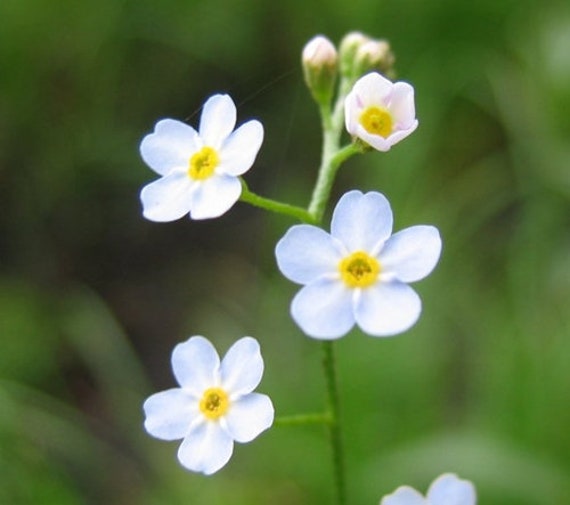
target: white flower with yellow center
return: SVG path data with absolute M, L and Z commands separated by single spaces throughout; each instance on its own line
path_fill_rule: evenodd
M 380 505 L 476 505 L 476 492 L 474 486 L 470 481 L 460 479 L 454 474 L 447 473 L 440 476 L 432 483 L 425 497 L 414 489 L 408 486 L 401 486 L 393 493 L 384 497 L 381 501 Z
M 275 248 L 279 269 L 289 279 L 304 286 L 292 300 L 291 316 L 307 335 L 320 339 L 334 339 L 342 337 L 356 324 L 366 333 L 375 336 L 389 336 L 405 331 L 415 323 L 421 313 L 421 301 L 417 294 L 407 283 L 417 281 L 428 275 L 436 265 L 441 251 L 441 240 L 438 230 L 432 226 L 423 225 L 410 227 L 392 235 L 393 216 L 388 200 L 378 192 L 363 193 L 353 189 L 339 200 L 333 214 L 330 234 L 313 225 L 298 225 L 291 227 Z
M 184 439 L 178 451 L 178 459 L 183 466 L 190 470 L 208 475 L 217 471 L 225 465 L 232 455 L 234 442 L 248 443 L 273 424 L 274 409 L 269 396 L 252 392 L 260 382 L 264 367 L 258 342 L 253 337 L 245 337 L 237 341 L 228 351 L 221 362 L 215 349 L 208 340 L 200 336 L 195 336 L 175 347 L 172 356 L 172 367 L 176 378 L 181 387 L 167 390 L 150 396 L 144 403 L 145 421 L 144 425 L 149 434 L 163 440 Z
M 414 89 L 410 84 L 403 82 L 397 82 L 393 83 L 378 73 L 369 73 L 358 80 L 345 100 L 345 123 L 347 131 L 354 137 L 358 138 L 375 149 L 381 151 L 388 151 L 392 146 L 412 133 L 418 127 L 418 122 L 415 116 Z
M 204 104 L 201 116 L 199 131 L 184 123 L 173 119 L 165 119 L 158 122 L 153 133 L 146 136 L 141 143 L 140 150 L 143 160 L 162 177 L 144 187 L 140 195 L 143 207 L 143 215 L 150 220 L 160 222 L 174 221 L 189 213 L 192 219 L 216 218 L 229 210 L 241 195 L 241 183 L 238 177 L 250 169 L 260 148 L 264 134 L 262 124 L 256 120 L 248 121 L 234 131 L 236 120 L 236 107 L 229 95 L 214 95 Z

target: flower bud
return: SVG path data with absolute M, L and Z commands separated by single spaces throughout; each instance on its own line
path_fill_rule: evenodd
M 323 36 L 319 35 L 309 41 L 305 46 L 302 53 L 302 61 L 305 81 L 316 101 L 322 103 L 329 103 L 332 96 L 334 83 L 337 75 L 338 55 L 335 47 L 329 39 Z
M 395 58 L 388 42 L 384 40 L 369 40 L 358 47 L 355 56 L 354 64 L 357 71 L 358 75 L 362 75 L 371 71 L 378 71 L 384 75 L 388 74 L 392 71 L 395 60 Z
M 343 76 L 351 78 L 356 78 L 358 76 L 355 71 L 354 65 L 356 53 L 361 46 L 371 40 L 369 37 L 360 32 L 355 31 L 347 33 L 342 39 L 339 47 L 340 61 L 340 71 Z

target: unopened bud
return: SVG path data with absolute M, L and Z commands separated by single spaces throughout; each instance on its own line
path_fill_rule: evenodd
M 302 61 L 305 80 L 315 100 L 322 103 L 329 103 L 333 93 L 333 89 L 337 73 L 338 61 L 338 55 L 335 47 L 329 39 L 319 34 L 309 41 L 305 46 L 302 53 Z
M 342 39 L 339 47 L 340 61 L 340 71 L 343 76 L 352 78 L 357 77 L 354 66 L 355 58 L 357 52 L 361 46 L 371 40 L 369 37 L 360 32 L 355 31 L 347 33 Z
M 372 71 L 378 71 L 386 76 L 393 68 L 395 58 L 388 42 L 384 40 L 369 40 L 360 46 L 356 53 L 354 63 L 359 75 Z

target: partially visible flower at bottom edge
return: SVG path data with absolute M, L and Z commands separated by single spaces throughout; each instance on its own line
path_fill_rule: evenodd
M 150 435 L 163 440 L 174 440 L 183 439 L 177 454 L 180 463 L 189 470 L 209 475 L 218 471 L 228 462 L 233 452 L 234 441 L 244 443 L 251 441 L 273 424 L 274 408 L 268 395 L 252 392 L 258 385 L 262 377 L 264 366 L 257 340 L 251 337 L 245 337 L 235 342 L 221 361 L 213 345 L 203 336 L 194 336 L 175 347 L 172 354 L 172 365 L 174 374 L 181 387 L 171 389 L 154 394 L 144 402 L 145 428 Z
M 380 505 L 476 505 L 476 493 L 475 488 L 470 481 L 461 479 L 456 474 L 450 473 L 444 473 L 432 482 L 425 497 L 410 486 L 401 486 L 393 493 L 382 498 Z

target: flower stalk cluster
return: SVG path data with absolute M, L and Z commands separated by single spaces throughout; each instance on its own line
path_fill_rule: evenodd
M 338 49 L 322 34 L 309 41 L 302 52 L 303 77 L 319 110 L 323 135 L 321 160 L 311 198 L 305 208 L 252 193 L 243 176 L 253 166 L 265 134 L 260 120 L 250 120 L 235 129 L 237 114 L 233 100 L 227 95 L 213 95 L 204 104 L 198 130 L 178 120 L 162 119 L 142 141 L 140 149 L 143 160 L 161 177 L 143 188 L 140 195 L 144 217 L 155 222 L 174 221 L 188 214 L 191 219 L 207 219 L 223 216 L 238 200 L 268 211 L 288 216 L 300 223 L 292 226 L 275 246 L 277 266 L 286 278 L 302 286 L 290 305 L 291 317 L 306 336 L 323 341 L 323 368 L 326 384 L 326 398 L 324 411 L 274 418 L 274 405 L 268 396 L 254 392 L 262 377 L 264 366 L 258 341 L 248 336 L 237 341 L 221 361 L 211 342 L 198 335 L 175 347 L 171 363 L 179 387 L 151 395 L 144 404 L 146 431 L 157 439 L 182 440 L 178 453 L 179 462 L 189 470 L 209 475 L 221 469 L 232 456 L 234 442 L 249 442 L 273 425 L 285 426 L 317 423 L 326 426 L 329 431 L 337 504 L 347 504 L 337 371 L 333 341 L 347 335 L 356 325 L 363 333 L 380 338 L 405 332 L 418 321 L 421 311 L 420 297 L 408 284 L 424 279 L 437 265 L 442 247 L 439 231 L 432 225 L 414 225 L 392 234 L 393 214 L 387 198 L 379 192 L 346 191 L 334 208 L 329 233 L 321 228 L 338 170 L 352 156 L 373 151 L 386 152 L 417 129 L 413 86 L 404 82 L 392 82 L 394 56 L 388 43 L 353 31 L 344 37 Z M 404 487 L 383 499 L 381 505 L 475 505 L 474 490 L 470 484 L 448 473 L 434 482 L 425 499 L 412 488 Z

